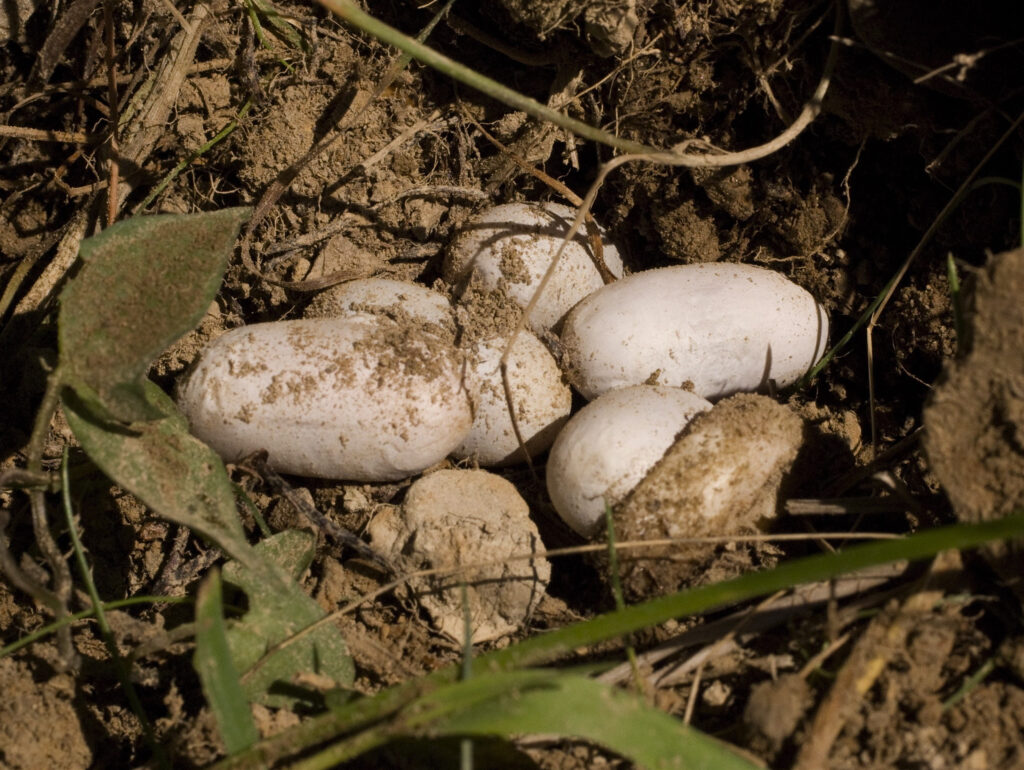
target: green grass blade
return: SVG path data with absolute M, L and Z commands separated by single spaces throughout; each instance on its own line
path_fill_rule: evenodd
M 637 696 L 593 680 L 576 675 L 559 676 L 543 670 L 539 681 L 525 687 L 519 675 L 533 672 L 507 672 L 491 677 L 491 683 L 505 686 L 501 694 L 460 710 L 428 727 L 430 735 L 509 736 L 534 733 L 553 733 L 561 736 L 585 739 L 609 749 L 650 770 L 685 767 L 721 770 L 749 770 L 756 767 L 726 745 L 684 724 L 676 718 L 646 704 Z M 445 698 L 451 690 L 446 688 L 432 696 L 438 700 Z
M 499 673 L 442 687 L 414 703 L 400 714 L 390 732 L 390 737 L 506 737 L 534 733 L 552 733 L 566 737 L 586 739 L 603 746 L 650 770 L 685 767 L 730 770 L 750 770 L 755 767 L 730 747 L 683 724 L 679 720 L 645 704 L 639 697 L 572 672 L 531 669 Z M 295 766 L 292 770 L 326 770 L 358 755 L 366 743 L 359 735 L 331 746 Z
M 1024 536 L 1024 514 L 978 524 L 963 524 L 929 530 L 906 538 L 859 545 L 838 553 L 818 555 L 788 562 L 768 571 L 751 573 L 732 580 L 658 598 L 539 636 L 477 658 L 477 670 L 501 670 L 543 663 L 571 652 L 574 648 L 591 644 L 662 623 L 674 618 L 690 616 L 791 588 L 804 583 L 826 580 L 869 567 L 902 560 L 914 561 L 932 556 L 944 550 L 972 548 L 989 541 Z
M 686 617 L 806 583 L 834 578 L 857 570 L 901 560 L 919 560 L 949 549 L 970 549 L 991 541 L 1024 536 L 1024 516 L 1019 515 L 975 524 L 960 524 L 931 530 L 902 539 L 862 544 L 839 553 L 814 556 L 789 562 L 768 571 L 745 575 L 733 580 L 658 598 L 560 629 L 478 657 L 473 665 L 477 678 L 522 666 L 535 666 L 555 659 L 580 646 L 590 645 L 681 617 Z M 270 762 L 289 753 L 346 734 L 386 718 L 434 687 L 456 680 L 459 667 L 451 666 L 416 681 L 391 688 L 374 696 L 334 709 L 260 743 L 251 751 L 216 765 L 220 769 L 249 767 L 255 762 Z
M 196 606 L 196 649 L 193 659 L 193 665 L 199 676 L 204 694 L 218 724 L 228 754 L 234 754 L 252 745 L 259 737 L 251 712 L 229 649 L 223 616 L 222 591 L 220 573 L 215 567 L 203 581 L 198 590 Z
M 952 307 L 956 345 L 956 349 L 958 353 L 964 350 L 965 342 L 965 316 L 960 282 L 953 254 L 950 251 L 947 255 L 947 276 Z
M 164 176 L 161 180 L 150 192 L 142 202 L 137 205 L 133 211 L 133 215 L 138 215 L 149 207 L 152 203 L 178 176 L 185 169 L 232 133 L 246 116 L 254 104 L 251 98 L 243 104 L 236 117 L 231 120 L 212 138 L 191 152 Z

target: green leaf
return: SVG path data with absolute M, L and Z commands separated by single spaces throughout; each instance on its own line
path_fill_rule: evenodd
M 63 404 L 67 420 L 86 453 L 109 478 L 132 493 L 161 517 L 190 528 L 220 547 L 233 558 L 256 569 L 261 569 L 258 558 L 247 540 L 236 511 L 233 488 L 220 458 L 206 445 L 191 435 L 184 417 L 179 414 L 170 398 L 153 383 L 146 381 L 143 395 L 150 410 L 156 413 L 168 415 L 160 419 L 124 425 L 107 423 L 103 415 L 98 414 L 93 402 L 85 401 L 72 391 L 65 391 Z
M 272 707 L 293 707 L 299 703 L 320 709 L 324 702 L 324 695 L 295 681 L 298 674 L 316 674 L 342 688 L 350 687 L 354 679 L 354 666 L 344 641 L 336 627 L 325 625 L 264 658 L 270 648 L 323 617 L 325 613 L 294 581 L 305 571 L 314 556 L 315 536 L 299 530 L 286 530 L 261 542 L 255 547 L 262 559 L 290 572 L 293 580 L 283 586 L 270 583 L 260 573 L 231 562 L 224 567 L 225 579 L 245 591 L 250 601 L 250 609 L 240 622 L 228 629 L 228 641 L 237 670 L 246 671 L 243 686 L 248 698 Z
M 267 28 L 277 37 L 289 47 L 308 53 L 311 49 L 310 44 L 281 13 L 278 9 L 266 0 L 250 0 L 250 6 L 258 16 L 261 24 Z
M 873 566 L 900 560 L 918 560 L 948 549 L 970 549 L 991 541 L 1024 536 L 1024 514 L 973 524 L 962 524 L 933 529 L 902 538 L 852 546 L 841 552 L 805 557 L 763 572 L 747 574 L 726 582 L 704 586 L 658 598 L 551 631 L 477 657 L 473 666 L 480 679 L 499 672 L 553 661 L 579 647 L 594 644 L 681 617 L 688 617 L 809 582 L 829 579 Z M 217 764 L 218 770 L 232 770 L 249 767 L 258 755 L 263 762 L 289 755 L 298 746 L 311 746 L 345 735 L 351 736 L 337 742 L 331 760 L 350 759 L 365 750 L 364 735 L 421 697 L 426 690 L 457 679 L 460 667 L 451 665 L 419 679 L 390 688 L 312 718 L 263 742 L 246 754 Z
M 196 605 L 196 650 L 192 661 L 200 679 L 204 694 L 218 724 L 227 752 L 232 755 L 252 745 L 259 737 L 248 702 L 240 684 L 238 674 L 231 657 L 224 624 L 220 573 L 214 568 L 199 587 Z
M 198 324 L 217 292 L 241 225 L 250 213 L 248 208 L 233 208 L 211 213 L 188 215 L 136 217 L 118 223 L 81 244 L 82 269 L 62 293 L 59 320 L 60 370 L 63 382 L 75 390 L 83 400 L 99 402 L 114 419 L 127 422 L 160 418 L 143 392 L 145 374 L 151 364 L 169 345 Z
M 718 770 L 750 770 L 757 767 L 726 745 L 686 725 L 677 719 L 647 705 L 637 696 L 579 675 L 534 669 L 493 674 L 447 686 L 427 697 L 415 709 L 444 711 L 452 704 L 456 710 L 424 727 L 429 735 L 502 736 L 535 733 L 554 733 L 562 736 L 586 739 L 609 749 L 650 770 L 674 768 L 706 768 Z
M 253 547 L 249 545 L 236 512 L 233 489 L 219 456 L 188 432 L 187 424 L 167 395 L 148 381 L 144 394 L 151 409 L 170 416 L 155 420 L 124 425 L 107 423 L 73 392 L 65 393 L 64 406 L 67 419 L 86 452 L 107 476 L 137 497 L 160 516 L 193 529 L 217 545 L 236 561 L 225 565 L 224 578 L 244 590 L 249 597 L 250 609 L 242 621 L 227 630 L 228 645 L 237 671 L 246 671 L 259 662 L 271 647 L 321 618 L 325 612 L 293 581 L 310 565 L 316 541 L 311 534 L 295 530 L 283 532 Z M 343 639 L 334 626 L 324 626 L 272 655 L 244 679 L 243 690 L 248 699 L 275 706 L 291 706 L 300 700 L 319 706 L 323 699 L 317 693 L 293 684 L 295 675 L 304 671 L 331 678 L 341 688 L 352 684 L 355 670 Z

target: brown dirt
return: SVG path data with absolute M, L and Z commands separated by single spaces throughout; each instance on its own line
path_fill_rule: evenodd
M 150 374 L 167 391 L 211 339 L 236 326 L 299 316 L 317 290 L 348 277 L 381 275 L 452 291 L 440 281 L 442 257 L 459 226 L 485 202 L 559 200 L 559 196 L 482 137 L 466 114 L 481 122 L 516 155 L 582 195 L 610 150 L 535 121 L 419 65 L 408 67 L 361 112 L 395 53 L 308 4 L 278 0 L 310 50 L 292 50 L 268 31 L 264 49 L 242 3 L 213 2 L 180 92 L 173 93 L 151 151 L 119 169 L 125 219 L 178 163 L 188 161 L 144 213 L 208 211 L 257 203 L 286 167 L 333 131 L 339 138 L 300 170 L 252 234 L 253 273 L 236 254 L 214 305 L 197 328 L 163 355 Z M 799 138 L 758 162 L 712 171 L 630 163 L 608 177 L 593 207 L 632 272 L 679 262 L 735 261 L 770 266 L 806 288 L 828 309 L 836 342 L 878 296 L 953 194 L 1024 108 L 1018 76 L 1024 61 L 1015 5 L 847 0 L 838 65 L 821 114 Z M 797 459 L 795 497 L 866 498 L 882 486 L 910 499 L 889 513 L 779 518 L 780 531 L 912 531 L 932 525 L 1006 514 L 1021 503 L 1024 325 L 1019 192 L 997 180 L 1019 180 L 1024 136 L 1017 127 L 980 170 L 979 179 L 910 265 L 873 332 L 870 361 L 862 330 L 811 386 L 787 401 L 818 433 L 820 443 Z M 700 728 L 754 752 L 771 767 L 791 767 L 837 701 L 830 684 L 865 660 L 882 660 L 875 683 L 858 698 L 842 700 L 825 764 L 837 768 L 1024 768 L 1020 602 L 1004 585 L 1020 584 L 1019 561 L 966 558 L 932 604 L 907 615 L 914 596 L 869 593 L 790 617 L 780 627 L 737 634 L 699 666 L 674 658 L 644 665 L 654 703 Z M 438 25 L 429 44 L 536 99 L 625 138 L 661 147 L 741 149 L 771 140 L 791 122 L 820 76 L 831 34 L 831 6 L 813 0 L 733 2 L 491 0 L 454 6 L 465 18 Z M 19 468 L 56 346 L 53 304 L 83 235 L 104 227 L 110 143 L 43 141 L 26 129 L 108 136 L 110 117 L 102 3 L 76 27 L 75 11 L 91 4 L 18 2 L 0 3 L 0 126 L 0 189 L 0 473 Z M 52 635 L 0 660 L 0 768 L 140 766 L 152 757 L 93 622 L 73 627 L 81 668 L 63 672 Z M 71 445 L 74 501 L 99 592 L 108 601 L 143 594 L 188 595 L 220 555 L 107 482 L 80 452 L 60 418 L 47 436 L 47 468 Z M 115 641 L 128 654 L 145 711 L 175 767 L 202 767 L 224 754 L 191 664 L 190 606 L 150 603 L 111 615 Z M 388 594 L 339 621 L 359 668 L 356 689 L 369 694 L 458 660 L 459 650 L 406 595 Z M 113 4 L 114 72 L 122 116 L 169 55 L 169 44 L 200 3 Z M 596 570 L 583 558 L 553 559 L 550 592 L 515 639 L 593 615 L 612 604 Z M 332 522 L 360 535 L 376 514 L 402 504 L 409 482 L 363 485 L 289 478 Z M 304 585 L 326 610 L 378 588 L 387 579 L 345 546 L 324 536 Z M 563 741 L 494 747 L 495 765 L 561 768 L 623 765 L 592 746 Z M 24 494 L 0 488 L 0 539 L 25 574 L 48 581 Z M 720 548 L 687 582 L 708 582 L 823 547 L 813 539 L 800 545 Z M 502 472 L 526 500 L 546 548 L 575 544 L 529 469 L 514 467 Z M 0 577 L 0 644 L 8 644 L 52 621 L 50 613 Z M 232 473 L 273 529 L 310 525 L 281 492 L 242 467 Z M 479 301 L 456 310 L 464 342 L 509 330 L 520 311 L 480 291 Z M 364 766 L 420 766 L 448 762 L 457 746 L 396 744 Z M 976 276 L 967 338 L 957 341 L 945 258 L 951 254 L 962 277 Z M 436 7 L 371 3 L 384 20 L 415 36 Z M 635 635 L 640 654 L 697 621 L 684 620 Z M 262 733 L 286 729 L 295 714 L 258 711 Z M 576 652 L 583 660 L 623 658 L 618 642 Z M 248 105 L 236 131 L 193 160 L 189 159 Z M 915 621 L 888 648 L 874 635 L 908 617 Z M 988 663 L 988 678 L 952 702 L 969 677 Z M 129 120 L 118 139 L 124 149 L 138 130 Z M 59 549 L 71 551 L 66 532 L 54 522 Z M 242 515 L 255 541 L 255 519 Z

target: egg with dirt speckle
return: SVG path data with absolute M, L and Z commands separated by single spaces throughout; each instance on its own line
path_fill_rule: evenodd
M 446 296 L 422 285 L 388 278 L 372 277 L 347 281 L 328 288 L 316 294 L 303 313 L 304 318 L 331 318 L 360 313 L 386 316 L 399 321 L 413 319 L 437 327 L 431 330 L 454 338 L 454 320 L 452 307 Z
M 534 458 L 548 449 L 569 416 L 572 405 L 572 394 L 555 360 L 541 341 L 529 331 L 523 330 L 518 334 L 509 354 L 506 371 L 502 372 L 501 359 L 512 335 L 501 335 L 475 341 L 468 346 L 466 382 L 474 404 L 474 421 L 471 430 L 453 453 L 455 457 L 472 459 L 484 466 L 503 466 L 526 461 L 519 443 L 520 437 L 530 457 Z M 514 405 L 515 425 L 512 420 L 508 396 Z
M 461 442 L 472 424 L 472 407 L 463 382 L 464 358 L 451 342 L 412 323 L 403 324 L 384 316 L 352 315 L 347 317 L 272 322 L 241 327 L 219 337 L 205 350 L 179 390 L 177 400 L 194 433 L 230 462 L 262 449 L 268 452 L 270 466 L 280 472 L 306 476 L 372 482 L 392 481 L 409 477 L 444 459 Z
M 824 310 L 807 291 L 774 271 L 750 265 L 727 263 L 702 263 L 656 269 L 634 274 L 600 289 L 581 301 L 566 318 L 562 332 L 568 378 L 584 397 L 592 399 L 613 389 L 642 383 L 686 387 L 713 401 L 735 393 L 764 389 L 772 382 L 780 388 L 793 384 L 824 354 L 828 333 L 828 320 Z
M 602 529 L 606 502 L 613 506 L 626 496 L 671 445 L 678 434 L 696 414 L 711 408 L 711 403 L 690 392 L 677 388 L 646 386 L 637 386 L 613 391 L 593 401 L 572 417 L 557 437 L 549 455 L 547 465 L 547 488 L 553 504 L 562 519 L 574 530 L 585 537 L 593 537 Z
M 482 290 L 502 290 L 520 307 L 526 308 L 540 287 L 541 282 L 575 216 L 575 209 L 558 203 L 532 204 L 519 202 L 495 206 L 480 213 L 464 226 L 450 248 L 444 266 L 444 279 L 463 290 L 474 280 Z M 554 328 L 578 301 L 605 285 L 583 225 L 566 247 L 550 280 L 540 293 L 528 317 L 529 325 L 536 331 Z M 617 249 L 599 232 L 602 243 L 603 261 L 612 276 L 621 277 L 623 268 Z

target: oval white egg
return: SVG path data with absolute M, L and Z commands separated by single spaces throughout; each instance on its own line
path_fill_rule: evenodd
M 488 209 L 470 220 L 462 229 L 449 250 L 444 266 L 444 278 L 451 283 L 463 288 L 471 278 L 486 290 L 502 290 L 524 309 L 530 302 L 575 217 L 575 209 L 558 203 L 532 204 L 511 202 Z M 594 262 L 584 226 L 566 248 L 551 279 L 540 295 L 528 319 L 532 328 L 540 330 L 554 328 L 576 303 L 605 284 Z M 617 277 L 622 275 L 622 262 L 616 249 L 602 234 L 603 260 L 609 271 Z
M 593 401 L 572 417 L 555 440 L 547 461 L 547 488 L 552 502 L 562 519 L 579 534 L 589 538 L 600 532 L 604 524 L 605 499 L 612 507 L 626 496 L 673 443 L 677 435 L 696 414 L 711 408 L 711 403 L 692 393 L 678 388 L 647 386 L 635 386 L 610 392 Z
M 356 315 L 344 318 L 285 321 L 252 325 L 227 332 L 206 349 L 177 396 L 194 434 L 231 462 L 260 449 L 268 450 L 270 466 L 284 473 L 359 481 L 388 481 L 406 478 L 445 458 L 467 433 L 472 422 L 471 405 L 462 381 L 463 357 L 448 341 L 421 329 L 378 316 Z
M 687 387 L 712 401 L 737 392 L 763 389 L 771 379 L 779 388 L 795 383 L 825 352 L 829 322 L 823 309 L 809 293 L 773 270 L 742 264 L 704 263 L 669 267 L 637 273 L 596 291 L 574 308 L 565 321 L 562 337 L 569 380 L 588 400 L 615 388 L 644 383 Z
M 341 283 L 319 292 L 312 300 L 303 313 L 305 318 L 318 318 L 335 317 L 359 312 L 411 318 L 436 325 L 447 332 L 453 330 L 453 316 L 450 302 L 444 295 L 424 286 L 387 278 L 364 278 Z
M 542 342 L 525 329 L 517 337 L 509 357 L 507 372 L 508 384 L 515 410 L 517 426 L 531 459 L 549 448 L 571 411 L 572 395 L 556 362 Z M 525 461 L 510 416 L 500 362 L 508 341 L 508 336 L 499 336 L 475 342 L 468 347 L 466 383 L 474 403 L 474 420 L 470 431 L 453 453 L 455 457 L 474 459 L 482 466 L 500 466 Z

